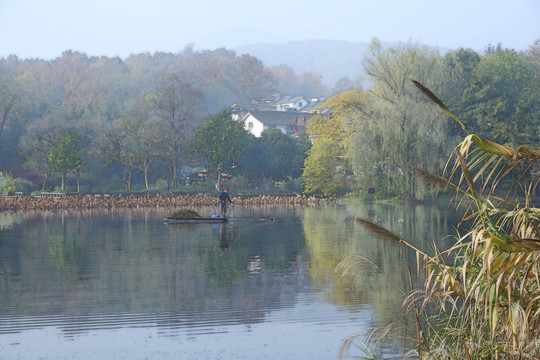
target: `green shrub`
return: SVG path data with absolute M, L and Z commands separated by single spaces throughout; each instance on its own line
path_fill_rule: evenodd
M 22 192 L 26 194 L 30 194 L 33 190 L 34 191 L 38 189 L 37 185 L 25 179 L 21 178 L 15 178 L 10 174 L 5 174 L 0 177 L 0 191 L 5 194 L 9 194 L 12 195 L 16 192 Z

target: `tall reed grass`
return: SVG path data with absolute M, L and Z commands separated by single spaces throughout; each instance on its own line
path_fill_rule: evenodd
M 540 151 L 524 146 L 515 148 L 488 140 L 467 132 L 465 138 L 456 148 L 445 169 L 445 176 L 440 176 L 415 168 L 419 176 L 425 181 L 451 191 L 456 205 L 466 208 L 462 221 L 470 223 L 465 233 L 458 237 L 452 247 L 443 251 L 434 250 L 430 255 L 421 251 L 405 240 L 367 219 L 356 219 L 375 236 L 388 241 L 396 241 L 416 252 L 421 288 L 413 288 L 413 272 L 409 269 L 410 289 L 398 289 L 404 294 L 404 324 L 394 324 L 374 332 L 367 343 L 358 348 L 364 355 L 358 358 L 377 359 L 369 347 L 383 339 L 399 337 L 404 343 L 403 358 L 430 359 L 540 359 L 540 208 L 534 206 L 533 201 L 539 182 Z M 378 266 L 367 259 L 355 256 L 344 259 L 335 270 L 341 274 L 357 270 L 367 264 Z M 466 130 L 463 125 L 437 97 L 421 84 L 413 81 L 420 90 Z M 340 352 L 340 359 L 354 341 L 357 335 L 352 335 L 344 343 Z

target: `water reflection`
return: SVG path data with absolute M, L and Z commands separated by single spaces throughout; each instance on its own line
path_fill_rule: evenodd
M 220 247 L 224 252 L 228 252 L 229 245 L 229 241 L 228 239 L 226 226 L 222 223 L 220 224 L 219 225 L 219 239 Z
M 311 255 L 310 278 L 317 289 L 334 289 L 328 292 L 329 301 L 338 305 L 365 303 L 373 304 L 377 318 L 383 323 L 400 320 L 403 312 L 401 292 L 396 289 L 395 284 L 406 292 L 410 289 L 407 268 L 417 269 L 416 254 L 399 244 L 378 239 L 354 220 L 358 217 L 368 219 L 381 225 L 425 251 L 429 253 L 435 244 L 440 249 L 447 248 L 455 240 L 445 235 L 456 233 L 454 227 L 457 222 L 458 214 L 448 211 L 445 203 L 419 206 L 400 206 L 381 204 L 365 204 L 361 206 L 329 207 L 322 209 L 307 208 L 304 213 L 303 225 L 307 246 Z M 364 266 L 361 271 L 355 271 L 352 276 L 337 280 L 332 277 L 339 262 L 350 255 L 360 255 L 372 261 L 382 272 L 373 266 Z
M 233 209 L 231 216 L 237 220 L 219 224 L 164 224 L 162 220 L 172 209 L 116 211 L 68 211 L 16 214 L 12 216 L 25 220 L 3 229 L 0 235 L 0 352 L 20 355 L 21 345 L 25 345 L 26 333 L 36 331 L 46 341 L 59 342 L 58 338 L 47 336 L 51 329 L 79 342 L 91 333 L 118 337 L 129 328 L 135 329 L 133 342 L 147 341 L 148 330 L 158 337 L 194 339 L 211 353 L 225 349 L 223 341 L 212 343 L 218 335 L 233 345 L 248 332 L 253 344 L 250 355 L 263 351 L 268 358 L 274 353 L 286 354 L 292 340 L 319 349 L 296 357 L 310 359 L 335 357 L 344 338 L 359 331 L 366 334 L 372 329 L 395 319 L 401 312 L 401 297 L 391 284 L 374 271 L 358 272 L 351 278 L 338 280 L 334 270 L 339 261 L 350 254 L 360 254 L 370 258 L 401 286 L 406 283 L 405 268 L 415 263 L 415 256 L 401 247 L 374 239 L 353 221 L 358 216 L 372 219 L 426 249 L 427 243 L 451 232 L 452 221 L 443 208 L 417 207 L 404 209 L 382 205 L 313 208 L 269 207 L 249 210 Z M 58 342 L 59 350 L 49 356 L 66 355 L 66 343 Z M 147 345 L 153 349 L 164 344 L 154 338 Z M 276 342 L 265 350 L 261 342 L 273 338 Z M 211 213 L 212 209 L 199 208 L 199 214 Z M 289 325 L 292 333 L 282 333 Z M 260 221 L 268 217 L 277 221 Z

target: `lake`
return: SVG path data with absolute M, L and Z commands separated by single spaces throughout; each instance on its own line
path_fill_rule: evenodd
M 443 249 L 454 240 L 446 235 L 455 235 L 456 211 L 444 203 L 423 206 L 374 204 L 342 205 L 318 207 L 232 207 L 229 214 L 231 220 L 223 224 L 165 224 L 162 219 L 175 209 L 52 211 L 0 214 L 0 359 L 336 359 L 341 345 L 349 335 L 358 334 L 361 341 L 375 328 L 403 319 L 402 296 L 387 278 L 407 290 L 407 267 L 416 270 L 415 254 L 398 244 L 376 239 L 353 219 L 360 216 L 384 226 L 427 252 L 434 242 Z M 384 270 L 384 274 L 367 268 L 345 277 L 335 271 L 337 264 L 346 257 L 355 254 L 367 257 Z M 399 344 L 389 344 L 378 355 L 392 359 L 400 349 Z M 203 215 L 210 215 L 218 209 L 201 207 L 194 209 Z M 344 358 L 363 354 L 355 347 L 350 347 Z

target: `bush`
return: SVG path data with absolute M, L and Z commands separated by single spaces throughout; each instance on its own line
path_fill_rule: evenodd
M 38 189 L 37 185 L 25 179 L 21 178 L 13 178 L 11 174 L 6 174 L 0 177 L 0 192 L 12 195 L 16 192 L 22 192 L 26 194 L 30 194 L 33 190 L 34 191 Z

